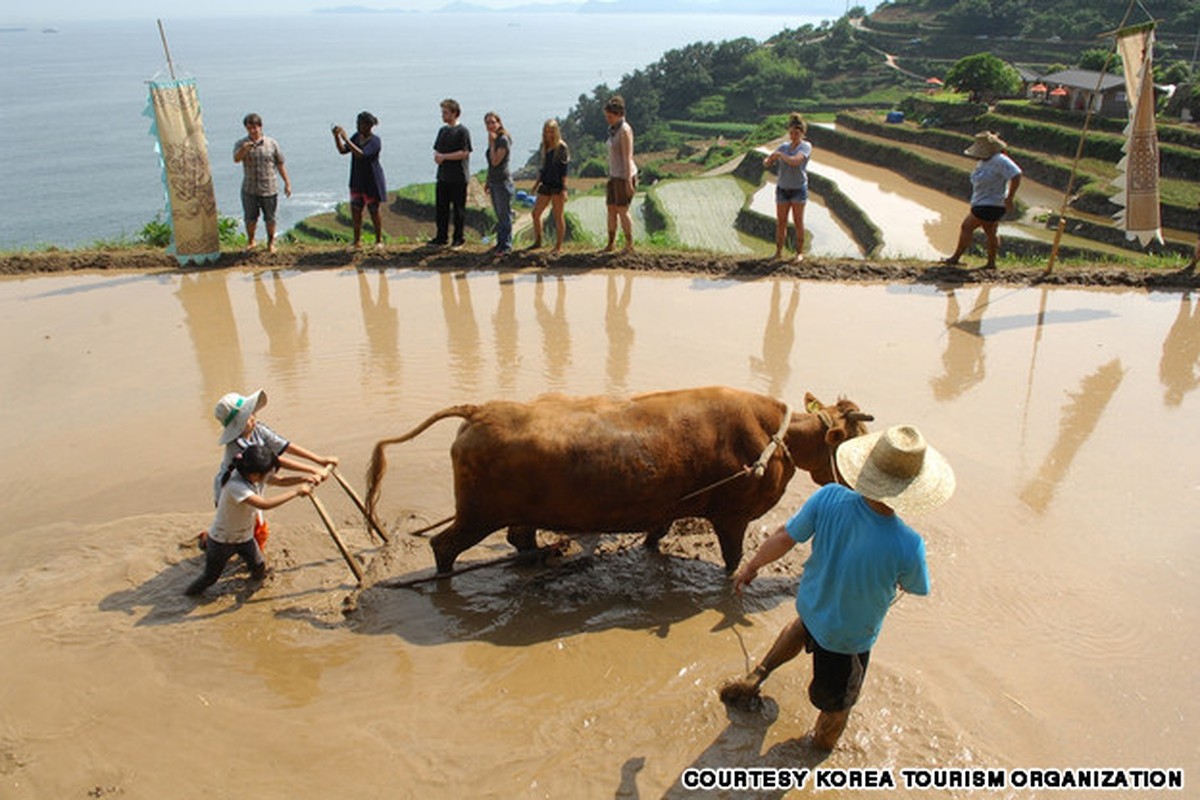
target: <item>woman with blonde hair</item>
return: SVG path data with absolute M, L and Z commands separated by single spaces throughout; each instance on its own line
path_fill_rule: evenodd
M 534 241 L 530 249 L 542 247 L 543 232 L 542 215 L 548 205 L 552 206 L 556 242 L 552 254 L 557 255 L 561 253 L 565 232 L 564 210 L 567 193 L 566 180 L 570 157 L 569 147 L 562 141 L 560 128 L 557 120 L 551 119 L 544 123 L 540 148 L 541 168 L 533 188 L 536 198 L 532 214 Z

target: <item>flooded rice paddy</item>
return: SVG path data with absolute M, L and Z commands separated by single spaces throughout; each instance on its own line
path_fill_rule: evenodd
M 721 281 L 677 275 L 384 271 L 207 271 L 190 274 L 85 274 L 0 280 L 0 478 L 8 489 L 0 530 L 0 797 L 370 796 L 375 797 L 692 797 L 679 780 L 693 766 L 831 769 L 1106 767 L 1200 769 L 1200 694 L 1190 635 L 1200 623 L 1198 576 L 1200 305 L 1190 295 L 1027 288 Z M 561 563 L 544 567 L 498 566 L 409 589 L 384 589 L 385 581 L 430 574 L 428 544 L 403 533 L 452 513 L 448 422 L 393 450 L 381 508 L 393 543 L 374 543 L 334 483 L 317 490 L 346 540 L 367 565 L 368 585 L 359 590 L 309 503 L 298 500 L 272 512 L 271 578 L 255 592 L 233 566 L 202 603 L 180 594 L 202 564 L 193 539 L 211 518 L 210 480 L 219 458 L 212 404 L 228 390 L 268 389 L 264 420 L 302 446 L 341 457 L 341 473 L 360 488 L 371 446 L 453 403 L 561 392 L 610 395 L 720 383 L 800 401 L 806 390 L 829 402 L 843 393 L 877 416 L 876 426 L 914 422 L 956 467 L 959 490 L 947 507 L 910 521 L 926 536 L 934 592 L 896 603 L 873 655 L 865 689 L 839 748 L 823 761 L 801 742 L 815 715 L 805 694 L 810 666 L 801 658 L 771 676 L 762 714 L 726 711 L 715 688 L 759 659 L 791 615 L 796 563 L 762 578 L 743 599 L 731 598 L 710 533 L 672 533 L 662 556 L 648 555 L 633 537 L 584 537 Z M 798 475 L 780 505 L 751 527 L 751 547 L 816 488 Z M 992 792 L 898 790 L 886 796 L 1062 796 L 1014 789 Z M 462 557 L 469 564 L 512 552 L 499 533 Z

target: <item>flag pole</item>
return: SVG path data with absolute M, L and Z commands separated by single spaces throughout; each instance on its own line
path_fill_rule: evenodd
M 1047 266 L 1044 274 L 1049 274 L 1053 271 L 1066 221 L 1065 215 L 1070 201 L 1090 124 L 1092 117 L 1093 102 L 1089 100 L 1085 114 L 1084 124 L 1072 165 L 1070 176 L 1063 196 L 1053 242 Z M 1099 74 L 1094 95 L 1099 95 L 1103 84 L 1103 80 L 1113 59 L 1118 51 L 1115 41 Z M 1131 1 L 1117 30 L 1123 29 L 1131 14 L 1136 0 Z M 1096 38 L 1105 38 L 1113 33 L 1105 33 Z
M 173 63 L 167 42 L 163 24 L 161 19 L 157 19 L 157 23 L 159 32 L 171 77 L 173 81 L 176 79 Z

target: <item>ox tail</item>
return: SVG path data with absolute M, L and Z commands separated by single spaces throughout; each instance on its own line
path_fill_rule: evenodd
M 382 480 L 387 467 L 387 461 L 384 451 L 386 447 L 412 440 L 436 423 L 446 418 L 460 418 L 469 419 L 478 409 L 477 405 L 463 404 L 449 407 L 437 412 L 406 433 L 394 438 L 380 440 L 374 447 L 367 474 L 367 491 L 366 504 L 367 514 L 373 517 L 382 487 Z

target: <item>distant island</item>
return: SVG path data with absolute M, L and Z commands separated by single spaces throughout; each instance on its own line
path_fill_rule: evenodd
M 692 14 L 787 15 L 796 13 L 796 3 L 779 0 L 588 0 L 582 3 L 561 2 L 555 3 L 533 3 L 499 9 L 459 0 L 428 13 L 482 13 L 527 14 L 560 13 L 603 14 Z M 409 10 L 384 6 L 345 5 L 314 9 L 315 14 L 372 14 L 421 13 Z M 803 12 L 807 15 L 838 17 L 845 11 L 845 3 L 834 0 L 822 0 L 806 4 Z

